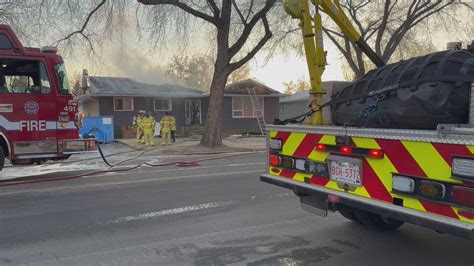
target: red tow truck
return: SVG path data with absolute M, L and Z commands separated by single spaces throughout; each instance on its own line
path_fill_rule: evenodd
M 79 139 L 79 131 L 77 126 L 80 122 L 77 113 L 77 105 L 69 85 L 64 62 L 61 56 L 57 54 L 58 50 L 54 47 L 32 48 L 23 46 L 11 28 L 7 25 L 0 25 L 0 171 L 3 167 L 7 157 L 12 164 L 31 164 L 44 162 L 48 160 L 58 160 L 67 159 L 71 154 L 95 150 L 95 141 Z

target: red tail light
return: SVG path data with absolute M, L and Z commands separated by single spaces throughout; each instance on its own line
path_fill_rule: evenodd
M 347 146 L 341 146 L 339 150 L 341 152 L 339 153 L 347 154 L 351 154 L 352 152 L 352 148 Z
M 453 186 L 451 190 L 451 197 L 452 201 L 461 205 L 470 207 L 474 207 L 474 189 L 472 188 L 456 186 Z
M 325 151 L 326 149 L 326 145 L 324 144 L 317 144 L 315 148 L 317 149 L 315 150 L 321 151 Z
M 370 150 L 369 152 L 369 156 L 373 158 L 382 158 L 384 155 L 382 150 Z
M 280 164 L 281 159 L 280 156 L 274 154 L 270 154 L 269 157 L 269 164 L 273 166 L 279 166 Z

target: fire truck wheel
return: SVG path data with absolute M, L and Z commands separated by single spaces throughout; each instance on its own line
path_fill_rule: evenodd
M 5 154 L 3 149 L 1 147 L 0 149 L 0 171 L 3 170 L 4 165 L 5 161 Z
M 370 226 L 381 230 L 394 230 L 401 226 L 404 222 L 395 219 L 387 218 L 383 219 L 380 215 L 366 211 L 358 209 L 354 209 L 353 212 L 355 217 L 358 222 L 364 225 Z
M 357 221 L 357 220 L 354 214 L 351 209 L 346 208 L 342 208 L 338 210 L 341 215 L 347 219 L 354 221 L 358 222 Z

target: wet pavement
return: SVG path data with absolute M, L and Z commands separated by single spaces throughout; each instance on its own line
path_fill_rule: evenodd
M 474 242 L 438 233 L 411 225 L 404 225 L 396 232 L 383 232 L 364 227 L 345 219 L 335 212 L 324 218 L 315 216 L 300 209 L 298 200 L 290 191 L 262 183 L 257 179 L 264 168 L 264 152 L 249 155 L 202 162 L 199 167 L 179 168 L 174 166 L 160 167 L 143 167 L 130 172 L 112 173 L 57 182 L 30 184 L 0 188 L 0 265 L 264 265 L 473 265 L 472 249 Z M 174 158 L 179 160 L 204 158 L 210 155 Z M 168 159 L 154 158 L 158 161 Z

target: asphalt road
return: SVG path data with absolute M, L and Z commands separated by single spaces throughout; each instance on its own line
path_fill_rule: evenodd
M 469 241 L 410 225 L 405 225 L 395 232 L 382 232 L 363 227 L 347 220 L 336 213 L 323 218 L 307 213 L 300 209 L 298 200 L 290 191 L 259 182 L 258 177 L 263 168 L 263 153 L 205 162 L 200 167 L 190 168 L 141 168 L 131 172 L 109 174 L 58 182 L 32 184 L 0 188 L 0 265 L 30 264 L 35 265 L 221 265 L 225 264 L 252 265 L 474 265 L 474 241 Z

